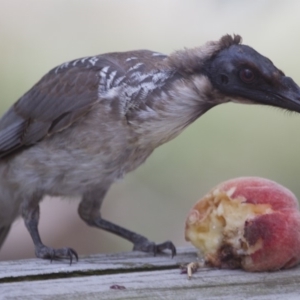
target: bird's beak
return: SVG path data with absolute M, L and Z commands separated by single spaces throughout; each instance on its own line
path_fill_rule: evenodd
M 300 87 L 289 77 L 283 76 L 280 81 L 280 86 L 277 91 L 273 94 L 275 97 L 274 101 L 275 100 L 272 104 L 272 105 L 287 109 L 293 111 L 300 113 Z

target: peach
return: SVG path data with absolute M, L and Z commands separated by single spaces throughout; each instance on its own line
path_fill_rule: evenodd
M 185 231 L 185 238 L 198 248 L 204 257 L 205 264 L 221 268 L 241 268 L 248 271 L 271 271 L 293 267 L 300 262 L 300 214 L 297 199 L 293 193 L 286 188 L 271 180 L 254 177 L 241 177 L 221 183 L 195 204 L 187 217 Z M 194 268 L 193 264 L 189 267 Z

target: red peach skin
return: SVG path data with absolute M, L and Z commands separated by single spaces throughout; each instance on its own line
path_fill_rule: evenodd
M 203 254 L 207 264 L 222 268 L 242 268 L 248 271 L 272 271 L 292 267 L 300 262 L 300 215 L 297 198 L 291 191 L 275 182 L 266 179 L 254 177 L 241 177 L 221 183 L 203 198 L 197 202 L 190 212 L 186 222 L 186 239 L 196 246 Z

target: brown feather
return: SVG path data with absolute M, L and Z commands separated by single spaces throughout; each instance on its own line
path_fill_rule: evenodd
M 28 146 L 34 144 L 49 135 L 62 130 L 68 127 L 74 122 L 78 120 L 90 110 L 92 106 L 98 99 L 98 79 L 97 75 L 99 71 L 97 68 L 73 68 L 65 69 L 57 74 L 49 73 L 46 75 L 13 106 L 3 117 L 0 122 L 0 152 L 2 157 L 14 150 L 24 146 Z

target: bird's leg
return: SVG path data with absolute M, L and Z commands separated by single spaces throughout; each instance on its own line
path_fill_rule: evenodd
M 22 207 L 22 214 L 26 227 L 30 234 L 34 244 L 35 248 L 35 253 L 38 258 L 48 259 L 52 260 L 57 259 L 63 259 L 65 258 L 70 260 L 71 265 L 74 257 L 78 262 L 78 256 L 75 250 L 67 247 L 58 249 L 54 249 L 44 245 L 41 240 L 38 229 L 39 216 L 40 212 L 38 202 L 40 201 L 34 201 L 26 202 L 26 200 Z
M 95 191 L 87 193 L 84 195 L 78 209 L 78 212 L 80 216 L 88 225 L 102 229 L 115 234 L 133 243 L 133 250 L 153 253 L 155 255 L 160 252 L 164 250 L 170 250 L 172 254 L 172 258 L 176 253 L 176 248 L 170 240 L 160 244 L 156 244 L 150 241 L 145 237 L 122 227 L 106 220 L 101 218 L 100 212 L 100 208 L 107 190 L 98 190 L 97 192 Z

